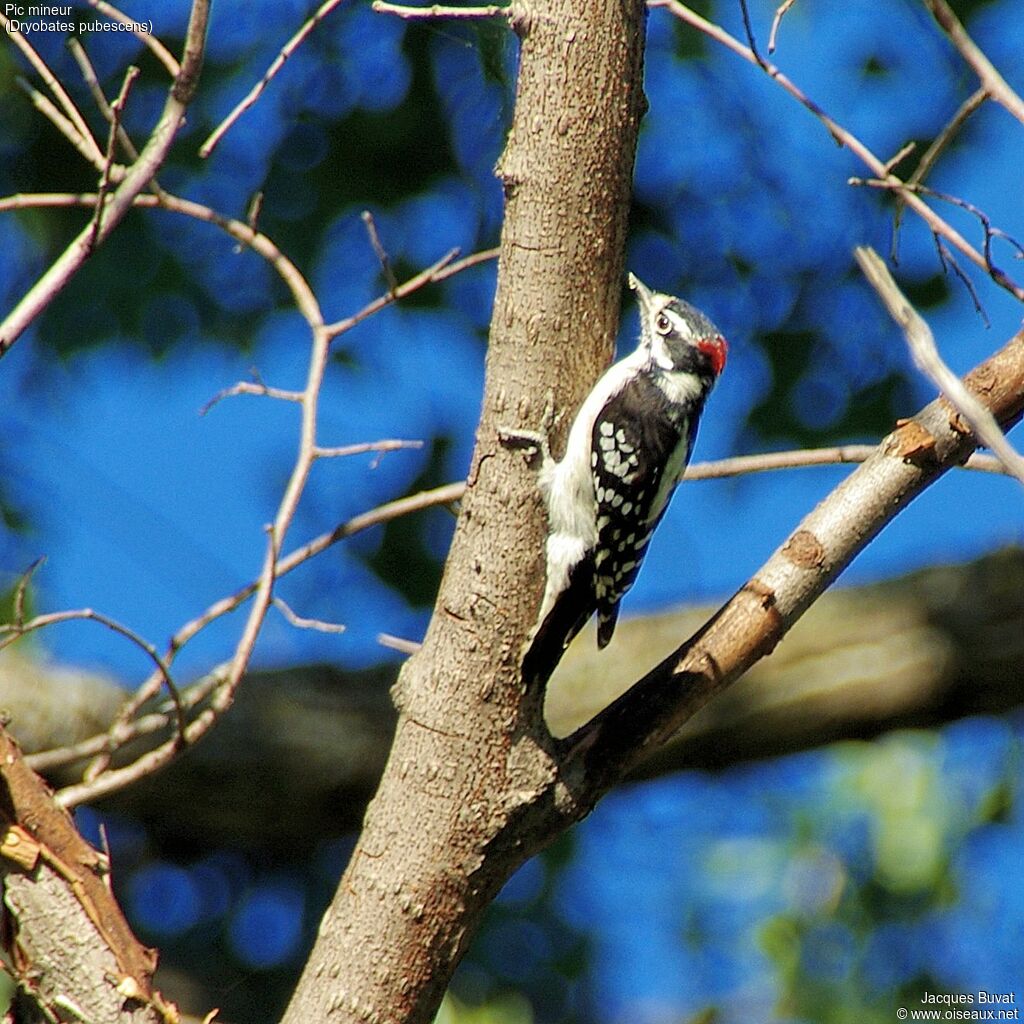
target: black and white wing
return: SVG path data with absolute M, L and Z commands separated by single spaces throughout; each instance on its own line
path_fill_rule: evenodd
M 688 461 L 699 417 L 695 409 L 689 414 L 671 401 L 650 377 L 642 375 L 632 379 L 610 397 L 595 419 L 592 431 L 591 470 L 597 507 L 597 540 L 593 555 L 594 589 L 598 619 L 597 646 L 604 648 L 613 636 L 621 598 L 634 584 L 651 536 L 666 509 L 679 478 Z

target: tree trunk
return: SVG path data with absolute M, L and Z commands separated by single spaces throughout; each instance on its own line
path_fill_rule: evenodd
M 400 717 L 387 766 L 351 859 L 284 1020 L 292 1024 L 329 1020 L 378 1024 L 431 1022 L 454 969 L 484 908 L 512 872 L 543 838 L 516 827 L 517 811 L 548 790 L 555 773 L 539 692 L 524 696 L 519 677 L 520 652 L 539 601 L 543 518 L 527 466 L 496 446 L 499 425 L 539 427 L 544 405 L 530 399 L 553 385 L 553 407 L 573 409 L 610 357 L 618 322 L 624 246 L 637 130 L 643 103 L 641 81 L 644 6 L 640 0 L 580 4 L 570 0 L 544 0 L 515 7 L 513 25 L 521 39 L 521 59 L 513 127 L 499 169 L 507 201 L 482 414 L 471 473 L 431 624 L 421 650 L 406 664 L 394 691 Z

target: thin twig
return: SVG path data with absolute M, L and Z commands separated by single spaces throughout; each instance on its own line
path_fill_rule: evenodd
M 953 273 L 963 284 L 972 300 L 975 310 L 981 317 L 986 328 L 990 326 L 989 319 L 973 283 L 960 265 L 954 254 L 950 251 L 941 238 L 933 235 L 934 242 L 944 274 L 952 269 Z
M 383 647 L 408 655 L 412 655 L 418 652 L 422 646 L 421 642 L 413 641 L 382 632 L 377 635 L 377 641 Z
M 1004 274 L 994 263 L 992 257 L 992 242 L 994 238 L 1000 238 L 1017 250 L 1017 258 L 1024 257 L 1024 246 L 1008 233 L 992 225 L 990 217 L 977 206 L 959 197 L 933 189 L 920 183 L 901 183 L 898 187 L 899 194 L 906 194 L 908 190 L 914 193 L 928 196 L 950 204 L 966 211 L 978 220 L 983 230 L 983 242 L 982 251 L 988 273 L 992 276 Z M 891 190 L 897 187 L 887 180 L 854 178 L 847 179 L 849 184 Z M 936 242 L 943 257 L 952 256 L 944 248 L 941 238 L 935 234 Z M 956 264 L 951 260 L 958 275 L 966 282 L 966 277 Z M 975 297 L 977 306 L 980 311 L 980 305 Z
M 748 7 L 747 0 L 740 0 L 740 4 L 745 32 L 747 39 L 749 49 L 754 58 L 756 63 L 764 70 L 768 71 L 768 64 L 759 52 L 754 34 Z
M 67 44 L 100 111 L 109 124 L 114 124 L 115 114 L 103 91 L 91 60 L 79 39 L 70 37 Z M 129 163 L 138 159 L 140 153 L 118 117 L 117 137 Z M 119 182 L 124 176 L 124 166 L 117 165 L 110 168 L 110 180 Z M 150 182 L 149 187 L 154 193 L 161 194 L 162 189 L 155 175 Z
M 983 88 L 979 88 L 961 104 L 950 120 L 925 151 L 915 169 L 905 183 L 909 189 L 924 183 L 940 156 L 951 143 L 969 118 L 988 98 L 988 92 Z M 895 206 L 891 257 L 895 263 L 899 230 L 904 210 L 904 201 L 902 192 L 897 192 L 895 196 Z
M 219 392 L 206 402 L 200 409 L 200 415 L 205 415 L 216 405 L 227 398 L 242 395 L 247 395 L 270 398 L 295 403 L 302 403 L 302 392 L 271 387 L 259 381 L 241 381 Z
M 81 113 L 59 80 L 21 32 L 11 30 L 9 20 L 4 14 L 0 14 L 0 23 L 8 36 L 43 80 L 75 129 L 90 156 L 93 163 L 102 163 L 104 156 Z
M 855 249 L 855 257 L 863 272 L 893 318 L 903 331 L 915 363 L 924 374 L 935 383 L 947 400 L 964 419 L 980 442 L 987 446 L 1013 476 L 1024 485 L 1024 460 L 1009 443 L 992 414 L 963 384 L 944 362 L 939 354 L 931 331 L 924 319 L 916 312 L 896 284 L 884 263 L 873 249 L 861 246 Z
M 132 64 L 126 71 L 119 94 L 110 107 L 110 123 L 104 165 L 98 188 L 90 246 L 94 248 L 98 243 L 101 229 L 106 198 L 111 182 L 111 170 L 113 166 L 123 110 L 130 90 L 140 70 Z
M 386 306 L 405 297 L 428 284 L 438 283 L 464 270 L 497 257 L 499 250 L 496 248 L 476 253 L 452 263 L 459 249 L 452 249 L 434 264 L 419 273 L 390 292 L 369 303 L 361 310 L 352 316 L 328 325 L 327 329 L 332 339 L 345 332 Z
M 32 562 L 19 579 L 14 592 L 13 603 L 13 622 L 17 628 L 21 628 L 25 621 L 25 601 L 28 585 L 35 572 L 45 561 L 45 556 L 41 556 Z
M 413 7 L 395 4 L 381 0 L 373 0 L 372 9 L 378 13 L 390 14 L 406 20 L 449 19 L 482 19 L 510 15 L 511 5 L 493 5 L 473 7 L 456 7 L 436 4 L 424 7 Z
M 146 31 L 140 31 L 133 28 L 131 33 L 148 48 L 166 69 L 173 80 L 180 74 L 180 65 L 178 61 L 153 33 Z M 137 24 L 136 20 L 123 13 L 105 0 L 85 0 L 89 5 L 113 20 L 126 25 L 133 26 Z
M 283 46 L 262 77 L 210 135 L 199 149 L 200 157 L 207 158 L 227 132 L 240 117 L 257 102 L 263 92 L 291 56 L 318 24 L 340 5 L 343 0 L 325 0 L 315 12 Z
M 892 172 L 895 167 L 906 157 L 916 149 L 916 143 L 912 140 L 905 144 L 901 149 L 883 164 L 884 169 L 887 174 Z
M 388 284 L 389 292 L 393 293 L 399 284 L 390 265 L 388 256 L 379 237 L 374 217 L 369 210 L 364 210 L 360 216 L 367 230 L 371 245 L 380 264 Z
M 340 634 L 345 632 L 347 628 L 344 624 L 326 622 L 322 620 L 303 617 L 294 612 L 283 599 L 275 595 L 272 603 L 290 624 L 297 628 L 332 634 Z
M 132 206 L 138 196 L 149 184 L 163 163 L 184 120 L 185 112 L 195 92 L 204 52 L 210 0 L 193 0 L 185 41 L 181 69 L 170 90 L 157 123 L 139 157 L 127 171 L 108 203 L 98 237 L 94 238 L 91 220 L 23 298 L 0 325 L 0 358 L 28 327 L 49 305 L 92 254 L 96 244 L 105 240 Z
M 258 228 L 258 223 L 262 211 L 265 195 L 264 190 L 257 190 L 251 198 L 246 210 L 245 223 L 255 232 Z M 243 251 L 243 247 L 242 243 L 237 243 L 233 251 L 237 255 Z
M 848 148 L 879 178 L 884 180 L 894 189 L 901 189 L 907 206 L 920 216 L 934 233 L 943 237 L 956 249 L 988 274 L 995 282 L 1024 302 L 1024 289 L 1001 271 L 990 269 L 983 254 L 978 251 L 951 225 L 937 214 L 911 189 L 906 189 L 906 183 L 885 170 L 885 165 L 863 142 L 831 117 L 774 65 L 759 59 L 751 50 L 721 27 L 707 20 L 678 0 L 646 0 L 650 8 L 665 8 L 676 17 L 707 35 L 749 62 L 762 68 L 767 75 L 809 111 L 817 117 L 837 142 Z
M 968 65 L 974 70 L 986 92 L 1016 118 L 1024 124 L 1024 102 L 1010 86 L 973 41 L 956 15 L 945 0 L 924 0 L 925 5 Z
M 153 645 L 129 627 L 108 616 L 91 609 L 77 609 L 39 615 L 27 620 L 22 620 L 23 604 L 17 602 L 15 623 L 0 624 L 0 650 L 4 649 L 26 634 L 61 623 L 71 621 L 94 621 L 127 639 L 143 650 L 154 664 L 171 698 L 176 712 L 178 739 L 183 739 L 186 723 L 185 714 L 180 693 L 171 675 L 169 664 L 162 658 Z M 37 560 L 23 576 L 26 581 L 37 565 Z
M 219 716 L 206 706 L 187 724 L 182 742 L 166 742 L 138 758 L 130 764 L 121 768 L 108 770 L 103 774 L 84 782 L 67 787 L 55 793 L 56 801 L 67 809 L 126 787 L 165 766 L 178 755 L 182 745 L 189 746 L 198 741 L 209 729 Z M 221 666 L 210 675 L 214 684 L 213 693 L 223 687 L 227 666 Z M 116 749 L 117 743 L 109 749 Z
M 83 78 L 100 112 L 109 124 L 113 122 L 113 113 L 109 102 L 100 84 L 93 64 L 79 38 L 73 36 L 68 38 L 67 46 L 78 66 Z M 139 154 L 135 151 L 129 153 L 130 159 L 136 159 Z M 134 151 L 134 147 L 128 139 L 129 148 Z
M 135 718 L 124 726 L 115 736 L 108 730 L 64 747 L 55 748 L 26 755 L 26 760 L 33 769 L 40 772 L 102 754 L 115 752 L 121 746 L 138 738 L 158 732 L 174 725 L 173 705 L 169 705 Z M 220 675 L 226 666 L 219 666 L 206 676 L 191 685 L 182 692 L 182 702 L 187 712 L 202 704 L 221 682 Z
M 774 52 L 776 47 L 777 34 L 781 24 L 781 20 L 793 5 L 796 0 L 783 0 L 776 10 L 770 29 L 768 44 L 768 51 L 770 54 Z
M 337 458 L 372 452 L 381 454 L 406 449 L 422 449 L 425 443 L 421 440 L 387 439 L 373 442 L 363 442 L 337 447 L 324 447 L 316 446 L 313 452 L 315 458 Z
M 102 167 L 102 154 L 99 155 L 99 163 L 96 162 L 96 156 L 70 120 L 64 115 L 50 99 L 20 76 L 15 79 L 17 85 L 26 93 L 33 105 L 84 158 L 98 169 Z M 124 168 L 119 166 L 115 172 L 115 178 L 123 174 Z
M 840 446 L 763 453 L 731 457 L 707 462 L 693 463 L 685 470 L 683 481 L 698 481 L 728 478 L 764 472 L 830 465 L 863 463 L 878 447 L 871 445 L 844 445 Z M 1007 470 L 999 460 L 991 456 L 973 454 L 961 468 L 1006 476 Z

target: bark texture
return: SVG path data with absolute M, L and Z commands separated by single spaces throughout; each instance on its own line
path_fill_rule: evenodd
M 40 778 L 25 765 L 17 745 L 0 729 L 0 873 L 3 885 L 4 949 L 19 987 L 5 1020 L 21 1022 L 122 1020 L 140 1024 L 165 1024 L 177 1013 L 151 985 L 157 955 L 135 939 L 110 890 L 108 860 L 81 839 L 69 815 L 56 805 Z
M 399 717 L 388 763 L 357 845 L 285 1018 L 291 1024 L 330 1020 L 378 1024 L 430 1022 L 481 912 L 513 870 L 541 841 L 518 828 L 519 811 L 549 789 L 555 772 L 537 693 L 524 701 L 519 676 L 520 651 L 535 612 L 542 582 L 542 515 L 523 460 L 497 447 L 498 426 L 540 425 L 547 386 L 555 408 L 574 408 L 610 357 L 618 321 L 624 246 L 636 136 L 642 105 L 641 80 L 643 5 L 639 0 L 576 3 L 571 0 L 542 0 L 516 6 L 512 23 L 522 42 L 513 128 L 499 167 L 507 205 L 481 420 L 467 490 L 424 648 L 407 663 L 394 690 Z

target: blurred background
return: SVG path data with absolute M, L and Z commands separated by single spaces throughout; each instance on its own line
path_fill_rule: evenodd
M 1013 711 L 706 772 L 679 772 L 618 790 L 581 826 L 519 872 L 493 909 L 442 1009 L 442 1024 L 666 1024 L 679 1021 L 887 1021 L 926 992 L 1024 992 L 1024 833 L 1021 800 L 1022 717 Z M 309 332 L 271 269 L 214 228 L 164 211 L 130 216 L 0 366 L 0 591 L 10 594 L 28 565 L 45 554 L 29 591 L 34 611 L 93 606 L 160 645 L 182 624 L 259 574 L 265 534 L 296 452 L 298 409 L 262 398 L 234 397 L 199 415 L 214 394 L 256 371 L 266 384 L 295 389 L 305 380 Z M 645 281 L 704 308 L 730 340 L 730 366 L 708 407 L 694 458 L 875 440 L 935 395 L 912 367 L 901 337 L 852 265 L 854 244 L 898 253 L 897 275 L 957 372 L 973 367 L 1020 326 L 1020 304 L 965 266 L 982 309 L 913 215 L 895 232 L 892 200 L 846 181 L 867 171 L 765 75 L 657 9 L 649 15 L 646 92 L 627 265 Z M 160 181 L 170 191 L 244 220 L 253 194 L 263 191 L 260 226 L 307 275 L 331 320 L 352 314 L 389 287 L 361 216 L 368 209 L 399 281 L 457 247 L 465 254 L 497 244 L 502 191 L 492 174 L 512 113 L 517 45 L 502 22 L 411 24 L 373 13 L 363 0 L 343 5 L 318 27 L 206 162 L 195 151 L 255 82 L 313 7 L 297 0 L 216 0 L 201 91 Z M 287 549 L 387 500 L 465 476 L 476 425 L 496 267 L 486 262 L 369 319 L 337 341 L 322 397 L 321 442 L 331 446 L 396 437 L 423 440 L 422 449 L 318 463 Z M 344 834 L 308 837 L 297 862 L 258 846 L 166 849 L 131 817 L 81 811 L 87 836 L 105 826 L 124 903 L 141 938 L 163 948 L 166 968 L 200 1006 L 221 1005 L 226 1021 L 267 1021 L 286 998 L 353 840 Z M 775 61 L 815 101 L 886 161 L 911 139 L 923 150 L 978 84 L 919 2 L 819 4 L 798 1 L 782 21 Z M 298 614 L 345 624 L 341 636 L 299 630 L 272 613 L 253 663 L 266 670 L 325 661 L 348 671 L 398 662 L 377 636 L 422 637 L 455 520 L 442 508 L 369 531 L 331 550 L 282 582 L 279 591 Z M 685 485 L 659 531 L 624 614 L 723 599 L 739 586 L 849 468 L 832 467 Z M 848 569 L 842 585 L 859 585 L 1020 545 L 1024 531 L 1020 486 L 997 475 L 954 472 L 915 502 Z M 939 161 L 929 183 L 979 206 L 1005 232 L 1023 238 L 1021 126 L 992 103 L 977 111 Z M 32 75 L 9 42 L 0 47 L 0 193 L 94 190 L 95 175 L 36 111 L 16 81 Z M 11 308 L 86 220 L 82 212 L 30 210 L 0 214 L 0 309 Z M 132 37 L 94 32 L 81 38 L 111 96 L 130 61 L 142 68 L 123 120 L 135 140 L 144 139 L 164 100 L 167 75 Z M 21 646 L 135 686 L 150 666 L 140 650 L 91 623 L 67 623 Z M 1024 89 L 1024 23 L 1013 0 L 955 2 L 972 36 L 1017 90 Z M 241 623 L 235 614 L 206 629 L 178 655 L 177 676 L 186 681 L 230 655 Z M 122 5 L 169 44 L 183 35 L 186 0 L 136 0 Z M 61 35 L 31 38 L 85 110 L 94 109 Z M 743 38 L 739 3 L 719 0 L 696 8 Z M 944 205 L 940 211 L 979 247 L 982 228 L 966 210 Z M 751 0 L 754 27 L 763 46 L 776 5 Z M 993 260 L 1019 278 L 1018 251 L 995 238 Z M 634 344 L 636 313 L 626 300 L 621 345 Z

